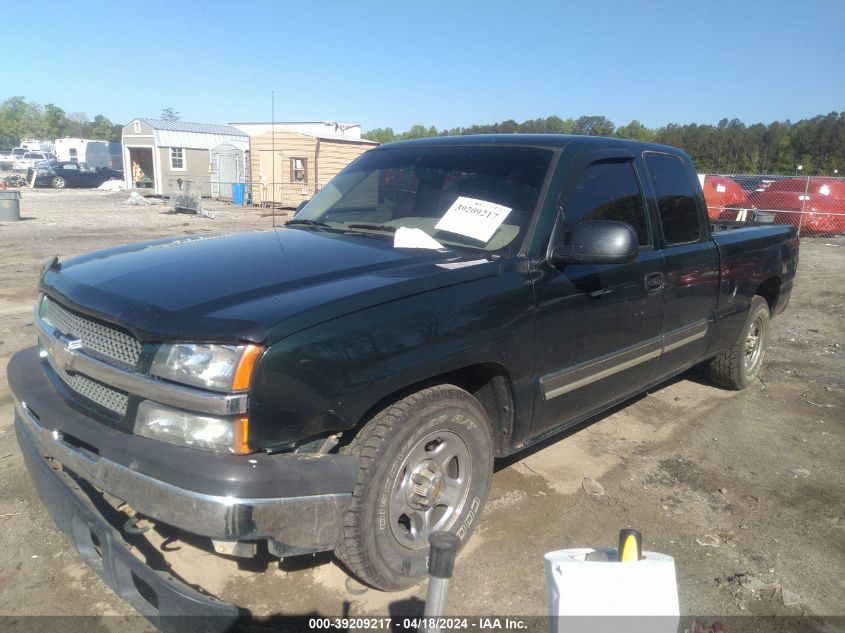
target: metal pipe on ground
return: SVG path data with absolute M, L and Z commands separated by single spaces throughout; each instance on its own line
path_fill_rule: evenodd
M 437 618 L 443 615 L 446 605 L 449 583 L 453 573 L 455 557 L 461 544 L 459 537 L 447 531 L 437 531 L 429 536 L 430 549 L 429 562 L 429 581 L 424 612 L 425 626 L 420 629 L 421 633 L 440 633 L 441 629 L 435 626 Z

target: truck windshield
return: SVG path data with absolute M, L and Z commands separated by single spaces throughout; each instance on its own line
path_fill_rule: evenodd
M 430 237 L 443 246 L 512 253 L 518 250 L 536 206 L 541 188 L 552 157 L 551 150 L 520 147 L 431 146 L 427 147 L 400 147 L 371 151 L 354 161 L 317 194 L 295 217 L 291 224 L 318 230 L 333 230 L 370 235 L 399 241 L 399 236 L 419 237 L 431 244 Z

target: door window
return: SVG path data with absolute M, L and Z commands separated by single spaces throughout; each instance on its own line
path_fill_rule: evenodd
M 697 242 L 701 234 L 700 220 L 692 187 L 684 163 L 677 157 L 666 154 L 647 153 L 644 158 L 655 192 L 663 235 L 666 243 L 670 245 Z
M 568 235 L 578 222 L 590 220 L 611 220 L 624 222 L 633 227 L 637 234 L 640 246 L 650 245 L 648 226 L 643 198 L 631 160 L 604 160 L 590 164 L 583 172 L 575 189 L 567 198 L 559 200 L 559 207 L 564 213 L 564 230 Z

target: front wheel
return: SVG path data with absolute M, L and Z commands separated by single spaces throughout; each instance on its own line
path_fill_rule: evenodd
M 58 189 L 62 189 L 66 187 L 66 181 L 63 177 L 55 176 L 52 180 L 52 187 Z
M 752 300 L 746 323 L 737 340 L 732 346 L 721 352 L 709 362 L 710 379 L 718 386 L 729 389 L 738 390 L 746 388 L 755 380 L 762 366 L 768 342 L 770 315 L 768 305 L 763 297 L 755 295 Z
M 428 535 L 444 529 L 455 534 L 466 543 L 478 521 L 490 484 L 493 462 L 493 446 L 489 422 L 482 407 L 472 395 L 454 385 L 441 385 L 417 392 L 382 411 L 366 424 L 343 452 L 358 456 L 360 463 L 358 479 L 344 526 L 344 537 L 336 552 L 349 569 L 364 582 L 383 590 L 399 590 L 415 584 L 425 573 L 429 548 Z

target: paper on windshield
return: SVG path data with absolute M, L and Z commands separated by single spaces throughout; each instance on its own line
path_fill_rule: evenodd
M 394 237 L 394 248 L 419 248 L 439 250 L 445 248 L 439 242 L 430 236 L 424 231 L 418 228 L 401 227 L 396 230 Z
M 467 236 L 485 243 L 489 241 L 510 212 L 510 208 L 487 201 L 459 196 L 434 227 L 437 229 Z

